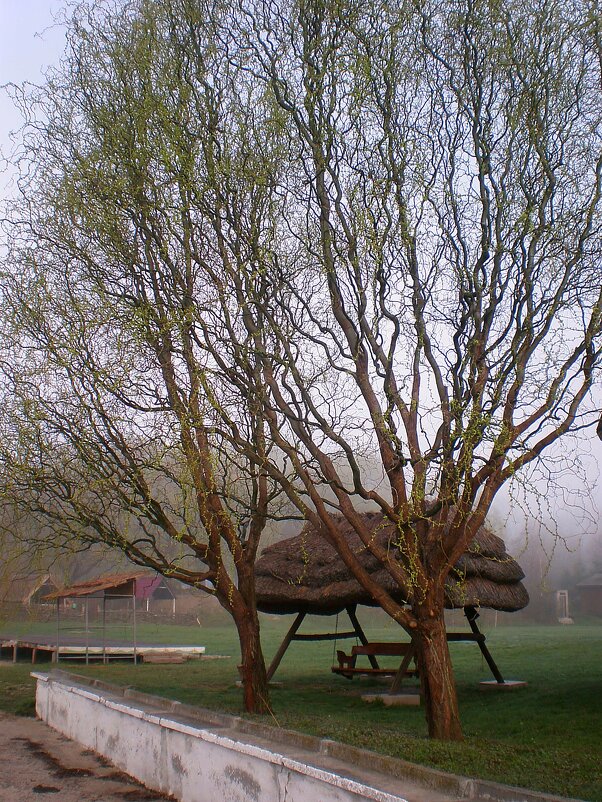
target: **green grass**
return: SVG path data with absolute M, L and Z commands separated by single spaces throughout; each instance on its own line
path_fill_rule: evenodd
M 31 667 L 19 663 L 15 665 L 3 663 L 0 667 L 0 710 L 16 715 L 29 716 L 35 715 L 35 682 L 30 676 Z
M 358 692 L 379 686 L 368 680 L 356 678 L 351 682 L 331 674 L 333 643 L 293 643 L 275 678 L 284 684 L 271 692 L 272 723 L 458 773 L 597 802 L 602 802 L 600 759 L 602 752 L 602 623 L 566 627 L 504 626 L 488 632 L 488 643 L 505 677 L 528 680 L 529 687 L 511 692 L 483 692 L 477 682 L 490 676 L 475 644 L 452 644 L 452 649 L 465 741 L 451 744 L 427 740 L 423 708 L 389 708 L 362 703 Z M 145 665 L 75 666 L 73 670 L 178 700 L 233 713 L 241 714 L 241 691 L 234 686 L 238 653 L 234 631 L 230 626 L 195 629 L 151 627 L 138 637 L 173 642 L 204 643 L 208 654 L 229 654 L 230 660 L 203 661 L 179 665 Z M 22 664 L 0 668 L 0 707 L 18 713 L 30 713 L 33 687 L 27 676 L 30 666 Z M 269 661 L 291 620 L 265 619 L 264 624 L 264 650 Z M 372 616 L 365 629 L 373 640 L 394 639 L 398 634 L 393 624 L 385 624 L 381 616 Z M 327 628 L 334 622 L 319 618 L 302 628 Z
M 150 624 L 146 623 L 137 625 L 137 638 L 138 642 L 153 641 L 159 641 L 166 644 L 193 645 L 204 642 L 205 628 L 167 624 Z M 0 622 L 0 633 L 27 640 L 27 637 L 44 636 L 55 638 L 57 630 L 55 621 L 44 622 L 32 620 L 25 620 L 16 622 Z M 115 625 L 107 629 L 107 638 L 132 642 L 132 629 L 128 626 Z M 71 633 L 71 629 L 80 622 L 68 622 L 62 631 L 67 638 Z M 73 634 L 82 635 L 82 623 L 77 631 L 73 630 Z M 232 642 L 232 638 L 228 635 L 228 642 Z M 227 624 L 224 629 L 229 630 Z

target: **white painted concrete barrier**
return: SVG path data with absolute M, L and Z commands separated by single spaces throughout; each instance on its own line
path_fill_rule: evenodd
M 37 679 L 36 710 L 40 718 L 68 737 L 108 758 L 118 767 L 151 788 L 172 794 L 183 802 L 365 802 L 407 802 L 404 796 L 362 781 L 361 777 L 346 776 L 333 770 L 334 759 L 326 755 L 310 762 L 303 748 L 277 750 L 266 740 L 245 737 L 232 726 L 204 726 L 163 710 L 129 700 L 107 691 L 81 685 L 69 677 L 35 672 L 33 676 Z M 446 798 L 437 793 L 413 799 L 438 800 Z
M 453 802 L 580 802 L 483 780 L 461 777 L 329 740 L 284 730 L 258 722 L 196 708 L 61 671 L 31 674 L 37 679 L 36 708 L 39 717 L 61 733 L 108 758 L 112 763 L 150 788 L 171 794 L 182 802 Z

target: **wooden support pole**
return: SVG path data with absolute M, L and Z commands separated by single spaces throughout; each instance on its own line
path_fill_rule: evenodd
M 356 616 L 356 610 L 357 604 L 346 606 L 346 611 L 359 639 L 363 645 L 367 645 L 369 642 Z M 369 661 L 373 669 L 378 669 L 379 667 L 378 661 L 374 655 L 368 655 Z
M 55 657 L 54 662 L 58 663 L 60 659 L 60 634 L 61 630 L 60 625 L 60 608 L 62 601 L 59 597 L 56 600 L 57 607 L 56 605 L 56 649 L 54 653 Z
M 102 624 L 103 658 L 103 664 L 107 664 L 108 662 L 106 650 L 106 593 L 104 593 L 102 599 Z
M 390 690 L 391 694 L 399 693 L 402 687 L 403 680 L 411 662 L 415 655 L 415 651 L 413 642 L 404 656 L 400 666 L 393 680 Z
M 498 684 L 505 684 L 505 681 L 485 643 L 485 638 L 484 634 L 480 632 L 476 621 L 479 616 L 479 614 L 474 606 L 466 606 L 464 609 L 465 614 L 473 633 L 478 636 L 477 642 L 482 653 L 492 673 Z
M 85 645 L 85 662 L 87 666 L 89 663 L 89 636 L 90 632 L 89 627 L 89 596 L 85 596 L 85 634 L 86 638 Z
M 278 667 L 290 643 L 305 617 L 305 613 L 301 612 L 297 616 L 282 642 L 267 671 L 267 678 L 268 682 L 272 678 Z

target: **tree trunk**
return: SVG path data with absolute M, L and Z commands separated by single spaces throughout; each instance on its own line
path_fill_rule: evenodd
M 268 713 L 270 709 L 269 691 L 266 668 L 260 640 L 260 628 L 256 602 L 253 564 L 249 565 L 242 561 L 237 565 L 238 587 L 235 593 L 228 593 L 229 608 L 237 628 L 241 653 L 241 662 L 238 668 L 243 687 L 244 708 L 246 712 L 260 714 Z
M 446 635 L 443 605 L 421 605 L 413 610 L 418 624 L 413 633 L 413 637 L 417 652 L 417 659 L 429 737 L 444 740 L 462 740 L 462 735 L 455 684 Z
M 247 609 L 240 620 L 236 620 L 241 652 L 241 663 L 239 667 L 239 671 L 243 687 L 244 705 L 246 712 L 262 714 L 270 711 L 269 692 L 265 662 L 261 647 L 259 622 L 257 612 Z

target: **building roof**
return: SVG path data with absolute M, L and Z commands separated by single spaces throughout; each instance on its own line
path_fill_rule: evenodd
M 138 570 L 116 574 L 102 576 L 61 589 L 44 597 L 47 600 L 63 598 L 91 596 L 100 594 L 105 595 L 106 591 L 115 591 L 121 588 L 125 590 L 125 586 L 133 582 L 137 585 L 140 580 L 158 580 L 157 585 L 161 580 L 161 576 L 151 574 L 147 571 Z M 146 591 L 148 587 L 148 583 L 143 583 L 143 587 Z M 146 595 L 141 598 L 147 598 Z
M 137 599 L 143 599 L 172 600 L 176 598 L 178 594 L 174 591 L 174 582 L 169 580 L 162 575 L 158 574 L 157 575 L 144 577 L 137 579 L 135 585 L 135 595 Z
M 577 583 L 576 587 L 580 588 L 595 587 L 602 587 L 602 573 L 597 573 Z

